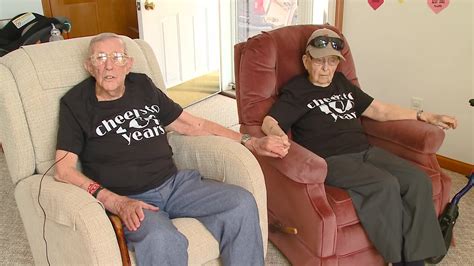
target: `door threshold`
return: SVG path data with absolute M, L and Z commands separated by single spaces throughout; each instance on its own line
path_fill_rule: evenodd
M 219 94 L 235 99 L 236 99 L 236 94 L 235 90 L 224 90 L 226 91 L 221 91 Z

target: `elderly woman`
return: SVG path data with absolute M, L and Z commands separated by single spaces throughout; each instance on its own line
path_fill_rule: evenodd
M 116 34 L 104 33 L 95 37 L 90 41 L 89 55 L 84 64 L 91 76 L 74 87 L 61 99 L 56 157 L 58 162 L 56 168 L 56 180 L 73 184 L 85 190 L 102 202 L 107 210 L 119 216 L 125 225 L 125 236 L 130 247 L 135 250 L 138 265 L 188 265 L 187 240 L 172 224 L 171 219 L 181 217 L 194 217 L 204 224 L 220 244 L 221 257 L 224 265 L 263 265 L 263 246 L 255 201 L 250 193 L 239 187 L 204 179 L 199 172 L 191 170 L 178 171 L 172 159 L 172 152 L 167 139 L 167 131 L 171 130 L 186 135 L 218 135 L 240 142 L 249 149 L 259 154 L 280 157 L 286 155 L 287 148 L 278 137 L 253 138 L 228 129 L 210 121 L 189 114 L 158 89 L 147 75 L 130 72 L 134 59 L 128 56 L 124 42 Z M 82 164 L 82 173 L 75 168 L 79 158 Z M 268 150 L 279 152 L 274 154 Z
M 305 54 L 301 57 L 308 74 L 296 77 L 282 89 L 280 97 L 263 120 L 262 130 L 268 135 L 280 136 L 286 141 L 286 133 L 291 129 L 294 141 L 326 159 L 328 170 L 326 184 L 347 190 L 361 222 L 373 244 L 387 262 L 391 262 L 395 265 L 424 265 L 424 259 L 443 254 L 446 250 L 435 212 L 432 200 L 432 185 L 426 174 L 410 163 L 384 150 L 370 145 L 358 118 L 364 116 L 379 121 L 410 119 L 423 121 L 445 129 L 457 127 L 456 119 L 452 117 L 407 109 L 375 100 L 359 88 L 350 83 L 342 73 L 335 72 L 340 60 L 345 60 L 340 52 L 345 44 L 338 34 L 328 29 L 318 29 L 308 39 Z

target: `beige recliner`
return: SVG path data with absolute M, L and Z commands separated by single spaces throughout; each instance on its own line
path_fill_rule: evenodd
M 23 47 L 0 58 L 0 134 L 10 175 L 15 187 L 15 197 L 23 222 L 34 259 L 35 264 L 47 264 L 47 258 L 52 265 L 82 264 L 87 265 L 118 265 L 122 263 L 118 242 L 112 226 L 102 204 L 85 191 L 75 186 L 54 181 L 52 177 L 54 168 L 47 173 L 42 182 L 39 200 L 46 215 L 44 230 L 47 243 L 47 252 L 43 234 L 44 214 L 38 203 L 39 186 L 42 176 L 54 162 L 59 106 L 59 99 L 73 86 L 89 76 L 82 64 L 86 54 L 90 37 L 86 37 Z M 238 143 L 224 138 L 212 136 L 200 137 L 188 137 L 171 133 L 169 139 L 174 152 L 174 159 L 179 169 L 198 169 L 205 177 L 219 180 L 241 186 L 253 193 L 258 206 L 265 253 L 267 241 L 267 220 L 265 184 L 259 164 L 250 152 Z M 179 230 L 189 239 L 189 264 L 219 264 L 219 250 L 218 243 L 199 221 L 190 217 L 172 220 Z M 157 61 L 150 46 L 142 40 L 134 40 L 124 37 L 130 55 L 134 57 L 135 63 L 132 71 L 148 74 L 159 88 L 165 89 Z

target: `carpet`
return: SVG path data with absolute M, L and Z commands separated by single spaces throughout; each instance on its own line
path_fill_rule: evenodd
M 0 209 L 0 265 L 33 265 L 33 260 L 21 219 L 13 196 L 14 188 L 12 182 L 9 176 L 5 160 L 4 154 L 0 152 L 0 196 L 0 201 L 2 205 Z M 454 232 L 456 240 L 456 246 L 452 246 L 449 250 L 448 254 L 445 258 L 439 265 L 474 265 L 474 259 L 471 254 L 474 254 L 474 228 L 471 223 L 474 221 L 474 193 L 470 192 L 460 201 L 460 214 Z M 235 100 L 221 95 L 217 95 L 187 107 L 186 110 L 191 113 L 219 123 L 234 130 L 238 130 L 237 106 Z M 284 256 L 269 242 L 267 256 L 265 260 L 265 265 L 290 265 Z M 453 195 L 462 187 L 466 184 L 467 179 L 461 175 L 450 171 L 444 170 L 452 179 L 453 186 L 452 191 Z

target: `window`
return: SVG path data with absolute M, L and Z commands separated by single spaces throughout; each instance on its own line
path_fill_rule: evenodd
M 236 43 L 245 41 L 250 37 L 258 34 L 263 31 L 267 31 L 284 26 L 297 24 L 298 8 L 297 0 L 249 0 L 245 1 L 237 1 L 236 6 L 236 34 L 237 32 Z

